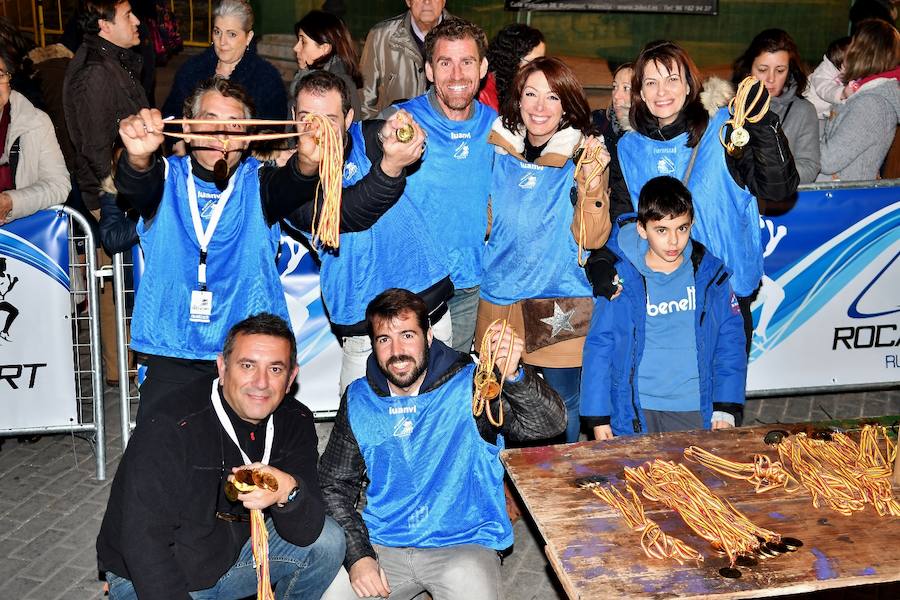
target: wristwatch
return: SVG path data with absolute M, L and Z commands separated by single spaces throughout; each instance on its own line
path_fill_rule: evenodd
M 277 507 L 281 508 L 285 506 L 292 501 L 298 496 L 300 489 L 299 484 L 290 491 L 284 503 L 277 503 Z

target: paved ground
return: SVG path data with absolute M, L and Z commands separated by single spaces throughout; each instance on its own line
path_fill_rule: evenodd
M 87 440 L 69 435 L 46 436 L 33 444 L 20 444 L 14 439 L 7 439 L 0 452 L 0 600 L 38 599 L 43 600 L 73 600 L 102 598 L 101 585 L 97 578 L 94 544 L 120 453 L 117 394 L 108 390 L 106 414 L 109 427 L 107 443 L 108 479 L 102 483 L 94 479 L 94 462 L 91 445 Z M 750 400 L 747 406 L 747 424 L 804 421 L 900 414 L 900 388 L 888 391 Z M 506 596 L 509 600 L 552 600 L 563 597 L 543 555 L 543 543 L 526 518 L 515 526 L 516 549 L 503 565 Z M 321 444 L 327 439 L 330 423 L 319 424 Z

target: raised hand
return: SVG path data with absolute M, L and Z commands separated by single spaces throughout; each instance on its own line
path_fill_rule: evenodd
M 384 154 L 381 163 L 382 172 L 392 177 L 400 176 L 403 168 L 418 161 L 424 154 L 427 135 L 414 120 L 410 114 L 403 110 L 399 110 L 386 120 L 378 135 L 382 143 Z M 413 129 L 413 137 L 406 141 L 401 141 L 396 133 L 408 125 Z
M 508 380 L 514 379 L 519 368 L 519 364 L 524 347 L 524 343 L 511 327 L 507 327 L 501 339 L 502 323 L 494 323 L 484 335 L 490 335 L 491 353 L 494 358 L 494 363 L 501 375 Z
M 610 161 L 610 155 L 606 147 L 602 136 L 598 137 L 590 136 L 585 139 L 583 148 L 584 158 L 580 168 L 576 174 L 576 182 L 581 193 L 593 195 L 598 191 L 603 181 L 599 175 L 603 173 Z
M 163 122 L 161 114 L 157 109 L 144 109 L 136 114 L 121 120 L 119 126 L 119 133 L 127 153 L 130 165 L 139 170 L 146 170 L 150 165 L 153 154 L 157 151 L 164 141 L 163 130 Z

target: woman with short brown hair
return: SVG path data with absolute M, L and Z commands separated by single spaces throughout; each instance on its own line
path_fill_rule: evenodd
M 600 141 L 588 137 L 592 126 L 589 106 L 580 84 L 571 69 L 558 59 L 541 57 L 523 66 L 514 79 L 512 89 L 487 140 L 495 147 L 490 206 L 490 232 L 484 254 L 476 337 L 478 341 L 494 319 L 505 319 L 526 340 L 523 362 L 540 368 L 548 384 L 565 400 L 568 417 L 566 442 L 578 441 L 582 349 L 593 306 L 591 287 L 579 262 L 579 248 L 598 248 L 605 243 L 610 230 L 606 171 L 587 185 L 583 173 L 575 178 L 576 152 L 584 146 L 599 153 L 598 162 L 585 165 L 586 169 L 601 168 L 610 160 Z

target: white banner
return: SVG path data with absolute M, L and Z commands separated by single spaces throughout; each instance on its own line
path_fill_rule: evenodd
M 68 219 L 64 213 L 43 211 L 0 228 L 0 431 L 26 428 L 75 424 L 78 420 L 75 391 L 71 306 L 69 290 Z
M 304 245 L 284 234 L 281 240 L 281 250 L 278 266 L 294 333 L 297 340 L 299 372 L 298 376 L 299 390 L 296 397 L 314 412 L 335 412 L 339 404 L 339 381 L 342 351 L 330 328 L 321 294 L 319 282 L 319 267 Z
M 753 306 L 755 328 L 747 382 L 748 391 L 900 382 L 900 196 L 900 187 L 803 191 L 794 207 L 782 216 L 761 218 L 761 227 L 765 249 L 765 275 L 758 299 Z

